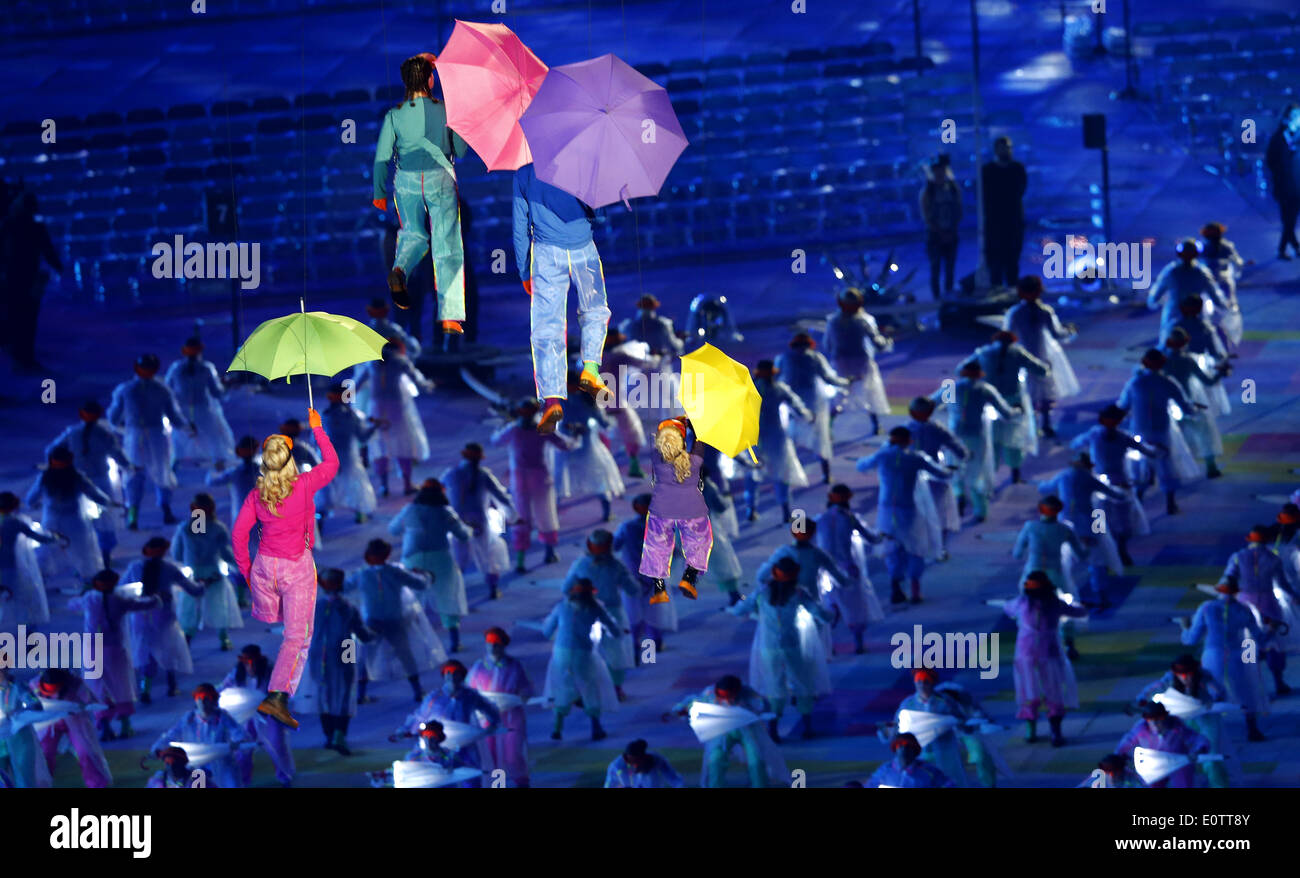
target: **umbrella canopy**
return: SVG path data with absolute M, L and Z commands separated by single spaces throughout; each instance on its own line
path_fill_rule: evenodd
M 898 724 L 898 730 L 900 734 L 909 732 L 914 735 L 921 746 L 926 747 L 938 737 L 958 725 L 958 718 L 951 716 L 904 709 L 899 711 Z
M 457 21 L 452 34 L 435 65 L 442 79 L 448 126 L 459 134 L 483 160 L 488 170 L 514 170 L 532 161 L 533 157 L 518 121 L 537 93 L 547 75 L 548 67 L 505 25 Z
M 395 761 L 392 765 L 394 788 L 432 788 L 446 786 L 481 776 L 483 772 L 476 768 L 462 767 L 449 770 L 433 763 L 421 761 Z
M 776 714 L 766 714 L 758 715 L 742 707 L 696 701 L 689 709 L 689 724 L 701 743 L 705 743 L 729 732 L 766 719 L 774 718 Z
M 699 349 L 681 357 L 681 401 L 698 439 L 717 449 L 729 458 L 753 446 L 758 440 L 761 399 L 748 369 L 707 342 Z
M 247 371 L 257 373 L 270 380 L 301 374 L 332 376 L 346 368 L 368 361 L 379 360 L 386 339 L 371 328 L 349 317 L 323 312 L 298 312 L 262 322 L 251 334 L 237 352 L 227 371 Z
M 529 142 L 538 179 L 568 192 L 594 208 L 637 197 L 657 195 L 672 166 L 688 143 L 665 90 L 612 54 L 551 69 L 519 122 Z

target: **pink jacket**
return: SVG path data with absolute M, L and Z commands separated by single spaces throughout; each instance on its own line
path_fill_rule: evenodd
M 249 535 L 254 524 L 260 521 L 262 528 L 258 552 L 273 557 L 296 559 L 312 548 L 314 541 L 315 493 L 331 481 L 338 472 L 339 462 L 336 452 L 323 427 L 313 427 L 313 433 L 322 457 L 322 463 L 305 473 L 300 473 L 291 493 L 280 505 L 276 516 L 262 503 L 256 487 L 248 493 L 236 519 L 232 534 L 233 551 L 240 570 L 247 581 L 250 574 Z

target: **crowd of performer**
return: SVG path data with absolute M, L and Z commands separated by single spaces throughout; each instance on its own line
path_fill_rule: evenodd
M 591 741 L 606 738 L 605 717 L 627 698 L 623 683 L 677 627 L 679 602 L 699 599 L 711 577 L 732 615 L 756 621 L 749 667 L 665 708 L 664 717 L 743 716 L 705 741 L 701 784 L 720 787 L 738 744 L 753 786 L 789 784 L 780 748 L 782 718 L 793 705 L 799 738 L 817 736 L 813 705 L 833 691 L 828 667 L 837 635 L 846 631 L 859 662 L 866 632 L 895 609 L 922 602 L 926 568 L 949 559 L 950 535 L 985 523 L 1003 466 L 1016 485 L 1029 458 L 1057 439 L 1053 408 L 1081 391 L 1065 349 L 1078 329 L 1059 320 L 1036 276 L 1025 276 L 998 332 L 953 365 L 952 376 L 893 419 L 878 356 L 892 347 L 854 289 L 843 291 L 819 338 L 804 330 L 752 372 L 763 402 L 755 457 L 728 458 L 699 440 L 680 408 L 635 409 L 599 373 L 673 373 L 684 342 L 650 295 L 618 329 L 607 328 L 608 312 L 584 318 L 582 348 L 570 362 L 562 339 L 535 338 L 538 395 L 516 405 L 495 431 L 435 465 L 414 393 L 434 390 L 417 365 L 419 345 L 390 319 L 387 299 L 370 302 L 370 324 L 388 340 L 382 357 L 329 387 L 326 406 L 264 438 L 234 435 L 223 410 L 224 381 L 193 337 L 164 372 L 159 356 L 144 353 L 107 402 L 82 402 L 77 420 L 51 440 L 38 476 L 26 490 L 0 492 L 0 623 L 47 627 L 61 585 L 88 633 L 104 635 L 104 673 L 93 680 L 52 668 L 25 682 L 0 667 L 0 775 L 5 786 L 46 786 L 65 737 L 90 788 L 113 783 L 101 742 L 134 738 L 131 716 L 159 696 L 191 692 L 195 704 L 145 749 L 162 764 L 150 786 L 247 786 L 259 748 L 285 786 L 294 780 L 292 697 L 310 692 L 326 747 L 349 756 L 348 726 L 376 682 L 405 679 L 415 708 L 389 740 L 415 742 L 402 760 L 482 785 L 500 769 L 511 786 L 529 786 L 528 707 L 550 711 L 554 741 L 573 734 L 572 708 L 587 714 Z M 1166 514 L 1179 514 L 1182 486 L 1221 475 L 1218 418 L 1231 411 L 1222 384 L 1243 329 L 1234 278 L 1243 261 L 1215 223 L 1183 242 L 1150 291 L 1149 306 L 1160 309 L 1159 346 L 1146 351 L 1116 400 L 1095 400 L 1096 424 L 1069 440 L 1070 464 L 1038 484 L 1038 514 L 1014 536 L 1012 557 L 1025 563 L 1014 595 L 999 603 L 1015 625 L 1015 711 L 1031 744 L 1045 715 L 1052 747 L 1064 745 L 1063 717 L 1077 708 L 1075 625 L 1109 604 L 1110 588 L 1148 528 L 1147 493 L 1158 488 Z M 1240 714 L 1248 742 L 1262 740 L 1270 696 L 1283 697 L 1300 577 L 1300 508 L 1289 501 L 1271 522 L 1243 528 L 1245 545 L 1225 561 L 1215 595 L 1178 623 L 1188 652 L 1134 698 L 1135 725 L 1097 765 L 1102 786 L 1140 785 L 1152 752 L 1183 758 L 1155 786 L 1227 785 L 1235 750 L 1226 716 Z M 936 668 L 919 668 L 892 721 L 880 724 L 884 763 L 860 786 L 992 786 L 1009 771 L 989 736 L 997 727 L 971 694 Z M 516 623 L 503 608 L 511 575 L 558 562 L 559 498 L 597 498 L 605 526 L 591 530 L 538 631 L 555 644 L 537 685 L 509 648 Z M 865 521 L 863 495 L 833 478 L 836 424 L 856 410 L 884 441 L 855 465 L 878 479 L 875 522 Z M 682 775 L 638 738 L 609 765 L 606 786 L 682 786 Z M 762 515 L 766 485 L 790 530 L 756 570 L 745 570 L 731 542 Z M 376 534 L 347 568 L 316 568 L 311 548 L 345 516 Z M 556 230 L 585 222 L 523 175 L 517 201 Z M 699 336 L 724 345 L 740 338 L 726 305 L 710 298 L 691 307 Z M 196 681 L 189 647 L 202 637 L 236 657 L 220 682 Z M 497 621 L 479 645 L 461 641 L 470 588 L 483 588 Z M 148 485 L 163 526 L 136 558 L 114 557 L 120 532 L 146 528 Z M 285 626 L 278 655 L 233 642 L 249 618 Z M 535 304 L 558 257 L 528 238 Z M 175 514 L 180 465 L 203 467 L 207 484 Z M 824 512 L 797 516 L 792 496 L 825 492 Z M 404 506 L 378 521 L 379 500 L 400 490 Z M 14 717 L 39 709 L 53 719 L 19 726 Z M 888 601 L 868 576 L 871 567 L 886 571 Z M 415 469 L 433 466 L 439 477 L 417 480 Z M 1243 636 L 1258 645 L 1258 657 L 1239 649 Z

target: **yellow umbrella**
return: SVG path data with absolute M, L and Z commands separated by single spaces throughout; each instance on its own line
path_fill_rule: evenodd
M 729 456 L 734 456 L 747 449 L 754 460 L 752 448 L 758 441 L 761 398 L 746 367 L 729 357 L 718 348 L 706 343 L 700 349 L 681 357 L 681 401 L 698 439 Z

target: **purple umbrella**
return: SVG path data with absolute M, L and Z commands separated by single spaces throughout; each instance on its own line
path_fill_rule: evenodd
M 532 152 L 538 178 L 565 191 L 596 208 L 637 197 L 657 195 L 667 175 L 688 143 L 665 90 L 610 53 L 587 61 L 551 68 L 528 108 L 519 120 Z

